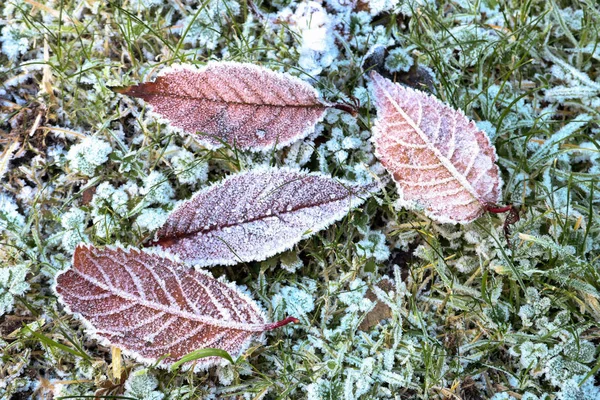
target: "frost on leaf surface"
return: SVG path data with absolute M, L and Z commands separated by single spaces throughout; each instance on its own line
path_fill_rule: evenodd
M 317 91 L 306 82 L 287 74 L 275 72 L 265 68 L 246 63 L 222 62 L 212 62 L 200 69 L 182 64 L 162 71 L 156 80 L 123 89 L 121 93 L 140 98 L 149 103 L 155 113 L 183 131 L 195 135 L 199 141 L 209 147 L 218 147 L 224 142 L 242 149 L 261 150 L 283 147 L 312 133 L 316 124 L 321 120 L 328 105 L 321 102 Z
M 253 336 L 295 320 L 291 317 L 278 323 L 266 323 L 264 314 L 255 302 L 232 285 L 212 278 L 209 274 L 196 271 L 182 263 L 166 256 L 132 249 L 112 248 L 99 249 L 92 246 L 79 245 L 75 250 L 72 267 L 57 276 L 56 289 L 60 300 L 71 313 L 78 313 L 86 323 L 87 327 L 106 344 L 120 347 L 128 354 L 142 361 L 153 363 L 160 357 L 169 354 L 159 365 L 167 366 L 193 350 L 205 348 L 218 348 L 229 352 L 234 359 L 244 351 Z M 208 357 L 200 360 L 196 367 L 202 368 L 221 363 L 222 358 Z
M 437 99 L 420 91 L 398 85 L 374 72 L 371 76 L 377 114 L 373 138 L 376 149 L 376 155 L 392 176 L 398 187 L 400 205 L 412 209 L 422 210 L 435 221 L 446 223 L 468 223 L 482 215 L 487 204 L 497 204 L 501 196 L 501 181 L 496 163 L 497 155 L 485 133 L 481 130 L 459 110 L 455 110 Z
M 232 265 L 240 262 L 259 261 L 288 249 L 301 240 L 342 218 L 354 207 L 360 205 L 367 194 L 363 187 L 342 182 L 325 175 L 285 169 L 261 169 L 234 175 L 217 184 L 199 192 L 174 210 L 165 223 L 156 233 L 157 244 L 175 253 L 184 260 L 202 265 Z

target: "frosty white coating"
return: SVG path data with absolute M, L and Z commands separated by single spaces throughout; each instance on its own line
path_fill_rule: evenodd
M 152 363 L 162 356 L 169 354 L 161 363 L 164 368 L 193 350 L 212 347 L 226 350 L 235 358 L 244 351 L 253 336 L 281 325 L 267 323 L 264 313 L 256 303 L 233 285 L 215 279 L 205 272 L 192 269 L 176 259 L 161 253 L 109 247 L 102 249 L 80 244 L 75 250 L 72 267 L 57 276 L 55 290 L 69 312 L 78 314 L 92 334 L 104 343 L 122 348 L 125 353 L 147 363 Z M 203 368 L 221 363 L 223 359 L 210 357 L 199 361 L 196 368 Z
M 426 93 L 396 84 L 372 71 L 372 90 L 377 111 L 377 118 L 373 131 L 373 139 L 376 149 L 376 155 L 397 183 L 400 206 L 424 211 L 430 218 L 443 223 L 469 223 L 483 214 L 486 205 L 498 203 L 501 196 L 501 181 L 497 164 L 497 155 L 486 134 L 460 111 L 452 108 Z
M 218 147 L 225 143 L 242 149 L 259 150 L 279 149 L 312 133 L 316 124 L 321 120 L 328 105 L 320 101 L 318 92 L 309 84 L 288 74 L 276 72 L 252 64 L 231 62 L 211 62 L 200 69 L 190 65 L 176 65 L 162 71 L 154 82 L 144 83 L 124 89 L 121 93 L 141 98 L 150 104 L 153 112 L 176 128 L 194 135 L 202 143 L 211 148 Z
M 156 239 L 159 245 L 178 255 L 183 260 L 204 266 L 221 265 L 232 265 L 240 262 L 259 261 L 288 249 L 301 240 L 342 218 L 354 207 L 362 203 L 361 194 L 366 195 L 366 189 L 320 174 L 285 168 L 273 169 L 268 168 L 246 172 L 229 177 L 220 183 L 201 191 L 175 209 L 165 223 L 156 233 Z

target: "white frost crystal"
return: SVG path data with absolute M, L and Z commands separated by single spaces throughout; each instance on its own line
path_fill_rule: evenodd
M 68 229 L 84 229 L 84 223 L 86 219 L 86 215 L 84 211 L 78 208 L 73 207 L 68 211 L 62 215 L 61 220 L 61 224 L 63 228 Z
M 310 293 L 316 289 L 316 285 L 311 285 L 313 290 L 305 290 L 293 287 L 285 287 L 281 289 L 280 293 L 274 296 L 273 303 L 276 307 L 284 307 L 284 314 L 297 316 L 300 315 L 304 315 L 314 310 L 314 299 Z
M 299 66 L 309 74 L 319 74 L 324 68 L 329 66 L 337 57 L 339 53 L 334 41 L 335 37 L 333 30 L 333 22 L 330 16 L 322 5 L 314 1 L 301 2 L 292 17 L 292 24 L 300 35 L 301 41 L 301 45 L 299 49 L 300 57 L 298 62 Z
M 0 37 L 0 42 L 2 42 L 2 52 L 11 60 L 16 60 L 19 56 L 23 54 L 28 50 L 29 46 L 29 41 L 26 37 L 22 37 L 16 28 L 12 25 L 7 25 L 2 29 L 2 33 Z
M 163 225 L 168 216 L 167 212 L 159 208 L 145 208 L 136 219 L 136 223 L 140 228 L 145 229 L 149 231 L 153 231 Z
M 392 72 L 397 72 L 402 71 L 406 72 L 410 69 L 414 62 L 413 58 L 411 56 L 405 49 L 401 48 L 397 48 L 390 51 L 388 57 L 386 58 L 385 65 L 386 69 Z
M 376 261 L 381 262 L 385 261 L 389 258 L 390 254 L 389 248 L 386 245 L 386 238 L 384 234 L 378 231 L 368 231 L 365 235 L 364 239 L 358 242 L 356 246 L 357 254 L 366 257 L 373 257 Z
M 146 369 L 137 369 L 131 373 L 125 384 L 125 396 L 130 396 L 140 400 L 163 400 L 164 394 L 155 390 L 158 385 L 158 380 Z
M 235 378 L 235 372 L 233 368 L 230 364 L 226 365 L 219 365 L 216 370 L 217 377 L 219 378 L 219 382 L 223 385 L 227 386 L 231 385 L 231 384 Z
M 25 277 L 28 271 L 27 264 L 18 264 L 13 266 L 0 268 L 0 316 L 8 312 L 12 311 L 14 302 L 14 296 L 18 296 L 24 294 L 29 288 L 29 284 L 25 281 Z
M 203 161 L 195 159 L 194 155 L 190 152 L 186 150 L 181 150 L 178 154 L 173 157 L 171 161 L 172 161 L 176 176 L 180 183 L 185 184 L 193 184 L 206 181 L 208 177 L 208 164 Z
M 82 242 L 89 242 L 89 236 L 81 231 L 75 230 L 68 230 L 64 232 L 61 242 L 62 247 L 69 253 L 72 254 L 78 244 Z
M 152 171 L 144 181 L 144 186 L 140 191 L 142 195 L 145 195 L 144 200 L 146 204 L 165 204 L 169 203 L 174 195 L 174 191 L 167 179 L 162 172 Z
M 103 164 L 108 160 L 108 156 L 112 151 L 111 145 L 104 141 L 95 137 L 87 137 L 80 143 L 71 147 L 68 152 L 67 159 L 73 169 L 80 173 L 89 177 L 93 176 L 96 168 L 97 167 Z
M 10 230 L 12 226 L 20 227 L 24 225 L 24 218 L 18 211 L 18 207 L 14 200 L 9 196 L 3 193 L 0 193 L 0 232 L 9 229 Z
M 397 0 L 370 0 L 368 3 L 371 15 L 376 15 L 386 11 L 389 11 L 395 7 L 396 7 L 399 1 Z

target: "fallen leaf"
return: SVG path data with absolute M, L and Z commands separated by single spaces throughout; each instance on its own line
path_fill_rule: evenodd
M 219 147 L 225 142 L 240 149 L 261 150 L 279 149 L 312 133 L 316 124 L 322 119 L 325 111 L 331 105 L 320 101 L 318 92 L 309 84 L 286 73 L 275 72 L 266 68 L 247 63 L 225 62 L 212 62 L 201 68 L 188 65 L 176 65 L 162 71 L 154 82 L 149 82 L 116 90 L 120 93 L 140 98 L 149 103 L 156 114 L 184 132 L 194 134 L 200 142 L 210 148 Z
M 378 300 L 374 292 L 369 288 L 364 296 L 371 301 L 376 303 L 375 307 L 367 313 L 365 317 L 359 326 L 358 329 L 362 331 L 367 331 L 384 320 L 392 317 L 392 311 L 389 306 L 380 300 Z M 375 285 L 385 292 L 393 290 L 395 286 L 392 280 L 384 278 Z
M 464 115 L 462 111 L 454 109 L 435 98 L 422 92 L 396 84 L 374 72 L 370 75 L 373 81 L 372 88 L 377 114 L 373 137 L 377 156 L 396 182 L 399 196 L 399 205 L 410 209 L 422 211 L 431 218 L 441 223 L 469 223 L 483 214 L 488 206 L 497 203 L 501 196 L 501 181 L 497 164 L 497 155 L 486 134 Z
M 364 188 L 317 173 L 310 173 L 285 168 L 275 169 L 260 169 L 231 176 L 221 182 L 199 192 L 172 212 L 165 223 L 156 233 L 156 244 L 180 256 L 183 260 L 203 266 L 222 265 L 231 265 L 241 262 L 260 261 L 291 248 L 296 243 L 342 218 L 354 207 L 360 205 L 368 194 Z
M 153 363 L 168 354 L 158 365 L 166 368 L 191 351 L 202 348 L 217 348 L 225 350 L 235 358 L 247 348 L 252 337 L 297 320 L 291 317 L 275 323 L 267 323 L 264 313 L 256 303 L 233 285 L 215 279 L 206 272 L 193 270 L 181 262 L 163 254 L 142 251 L 133 249 L 111 248 L 98 249 L 92 246 L 80 245 L 75 250 L 72 267 L 57 276 L 55 289 L 59 296 L 59 300 L 70 313 L 77 313 L 91 333 L 105 345 L 121 347 L 123 353 L 144 362 Z M 208 357 L 196 362 L 196 370 L 222 363 L 219 357 Z

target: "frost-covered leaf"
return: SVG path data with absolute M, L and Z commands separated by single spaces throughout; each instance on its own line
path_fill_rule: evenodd
M 468 223 L 481 216 L 488 205 L 497 203 L 501 196 L 501 181 L 496 163 L 497 155 L 485 133 L 481 130 L 459 110 L 455 110 L 437 99 L 422 92 L 398 85 L 374 72 L 370 75 L 373 81 L 372 89 L 378 114 L 373 138 L 376 148 L 376 155 L 393 177 L 397 185 L 399 194 L 399 205 L 412 209 L 421 210 L 437 222 Z
M 224 142 L 242 149 L 263 150 L 283 147 L 312 133 L 316 124 L 321 120 L 328 105 L 320 100 L 318 93 L 311 85 L 290 75 L 276 72 L 249 63 L 221 62 L 212 62 L 201 68 L 188 65 L 179 65 L 163 70 L 154 82 L 149 82 L 122 89 L 120 93 L 143 99 L 151 105 L 154 112 L 182 131 L 193 134 L 207 147 L 218 147 Z
M 56 291 L 69 312 L 79 314 L 91 332 L 105 344 L 121 347 L 128 354 L 142 361 L 153 363 L 162 356 L 170 354 L 159 363 L 165 367 L 194 350 L 202 348 L 221 348 L 236 358 L 247 347 L 253 335 L 261 336 L 264 331 L 273 329 L 296 320 L 292 317 L 276 323 L 267 323 L 263 312 L 256 303 L 233 285 L 214 279 L 207 273 L 193 270 L 181 262 L 164 255 L 131 249 L 113 248 L 98 249 L 92 246 L 79 245 L 75 250 L 72 267 L 57 276 Z M 198 369 L 218 364 L 223 360 L 217 357 L 207 357 L 198 362 Z
M 212 265 L 231 265 L 239 262 L 260 261 L 290 248 L 299 241 L 341 219 L 354 207 L 362 203 L 360 196 L 367 194 L 365 188 L 342 182 L 318 173 L 308 173 L 291 169 L 259 169 L 232 176 L 198 193 L 175 209 L 156 235 L 157 244 L 175 253 L 185 260 L 205 266 Z
M 18 264 L 12 266 L 0 267 L 0 316 L 1 316 L 8 312 L 12 311 L 15 298 L 15 296 L 23 295 L 30 287 L 26 280 L 26 276 L 29 271 L 28 264 Z
M 381 321 L 392 317 L 392 311 L 390 307 L 382 301 L 378 300 L 376 294 L 370 289 L 366 292 L 365 297 L 371 301 L 376 303 L 372 310 L 368 312 L 360 324 L 358 329 L 362 331 L 368 331 L 374 326 L 378 325 Z M 385 292 L 387 292 L 395 288 L 394 282 L 389 279 L 383 279 L 375 285 Z

